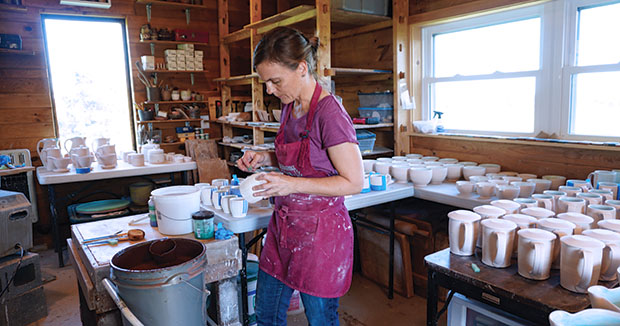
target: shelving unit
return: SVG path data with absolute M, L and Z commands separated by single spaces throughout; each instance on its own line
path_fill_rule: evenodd
M 0 55 L 4 54 L 13 55 L 33 56 L 36 54 L 34 51 L 24 50 L 17 50 L 0 48 Z
M 0 3 L 0 10 L 11 11 L 18 11 L 25 12 L 27 11 L 27 7 L 20 5 L 10 4 Z

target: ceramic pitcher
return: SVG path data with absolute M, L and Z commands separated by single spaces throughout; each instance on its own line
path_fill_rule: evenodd
M 481 216 L 473 212 L 465 210 L 458 210 L 448 213 L 449 223 L 449 227 L 448 231 L 449 235 L 450 252 L 457 255 L 464 256 L 470 256 L 474 254 L 476 247 L 476 240 L 479 233 Z
M 58 159 L 62 157 L 61 149 L 57 147 L 50 147 L 41 151 L 42 156 L 45 157 L 45 161 L 43 161 L 43 158 L 42 158 L 42 162 L 44 162 L 44 164 L 48 171 L 53 171 L 55 168 L 53 161 L 53 159 L 57 158 Z
M 492 267 L 501 268 L 509 267 L 511 263 L 511 259 L 515 234 L 517 226 L 514 222 L 502 219 L 486 219 L 481 222 L 482 228 L 482 262 L 487 265 Z
M 580 293 L 587 293 L 588 286 L 597 285 L 601 269 L 603 249 L 606 245 L 599 240 L 583 235 L 570 235 L 561 238 L 561 257 L 560 280 L 561 286 L 570 291 Z
M 82 146 L 86 146 L 86 137 L 82 137 L 76 136 L 78 137 L 73 137 L 65 140 L 63 147 L 64 147 L 67 152 L 70 152 L 71 149 L 77 147 Z M 70 141 L 71 146 L 69 147 L 67 147 L 67 145 Z
M 47 158 L 45 153 L 42 151 L 48 148 L 54 148 L 54 147 L 58 148 L 58 139 L 56 138 L 45 138 L 38 141 L 36 146 L 37 152 L 44 166 L 46 166 L 47 162 Z
M 91 148 L 96 152 L 99 147 L 103 145 L 108 145 L 110 140 L 110 138 L 101 137 L 99 138 L 94 139 L 91 145 Z

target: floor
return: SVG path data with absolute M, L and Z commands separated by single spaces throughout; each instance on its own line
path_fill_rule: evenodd
M 416 296 L 407 299 L 395 294 L 394 300 L 388 300 L 386 291 L 374 283 L 355 273 L 351 289 L 340 301 L 339 313 L 341 325 L 345 326 L 384 325 L 396 326 L 401 325 L 426 325 L 426 299 Z M 44 290 L 48 307 L 48 316 L 28 326 L 40 326 L 45 325 L 54 326 L 81 325 L 79 312 L 78 291 L 76 278 L 70 262 L 63 268 L 57 267 L 56 256 L 52 249 L 39 252 L 41 258 L 42 270 L 44 278 L 53 279 L 44 285 Z M 304 313 L 296 314 L 288 317 L 288 325 L 295 326 L 307 325 Z M 446 325 L 445 313 L 440 320 L 439 326 Z

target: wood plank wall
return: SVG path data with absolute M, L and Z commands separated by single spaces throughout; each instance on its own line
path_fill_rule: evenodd
M 0 10 L 0 33 L 20 34 L 23 41 L 23 49 L 36 52 L 35 56 L 0 54 L 0 149 L 26 148 L 30 150 L 35 166 L 41 166 L 35 147 L 38 139 L 57 136 L 54 126 L 53 111 L 49 92 L 50 84 L 48 77 L 41 18 L 41 13 L 56 14 L 115 17 L 125 18 L 129 41 L 130 59 L 132 63 L 139 60 L 140 55 L 150 55 L 149 43 L 139 43 L 139 31 L 141 26 L 147 23 L 145 4 L 136 4 L 134 0 L 112 0 L 112 7 L 108 9 L 96 9 L 59 5 L 59 0 L 24 0 L 26 11 L 16 11 Z M 219 96 L 218 85 L 210 80 L 219 76 L 219 66 L 217 33 L 217 2 L 210 0 L 205 0 L 206 9 L 191 9 L 191 25 L 186 25 L 185 16 L 181 8 L 153 6 L 151 26 L 157 27 L 196 29 L 210 32 L 210 45 L 200 47 L 205 53 L 205 72 L 195 74 L 195 86 L 190 85 L 189 75 L 165 75 L 165 82 L 183 89 L 190 88 L 208 96 Z M 231 0 L 229 5 L 231 30 L 236 30 L 249 22 L 248 7 L 247 1 L 239 0 Z M 46 232 L 50 227 L 49 212 L 46 192 L 38 185 L 37 191 L 40 222 L 35 225 L 35 231 Z M 145 88 L 135 77 L 137 72 L 132 64 L 132 84 L 135 102 L 145 101 Z M 235 48 L 233 59 L 249 61 L 249 50 L 241 45 Z M 35 233 L 35 242 L 52 242 L 50 237 Z M 163 49 L 173 47 L 169 46 L 157 45 L 155 55 L 163 57 Z

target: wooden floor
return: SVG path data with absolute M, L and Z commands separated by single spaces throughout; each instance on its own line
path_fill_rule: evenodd
M 340 301 L 339 313 L 341 325 L 346 326 L 360 326 L 389 325 L 393 326 L 406 325 L 426 325 L 426 299 L 417 296 L 407 299 L 395 294 L 394 300 L 388 300 L 386 291 L 372 282 L 355 273 L 351 289 Z M 79 310 L 77 282 L 72 266 L 68 265 L 62 268 L 58 268 L 56 262 L 56 256 L 51 249 L 40 253 L 43 273 L 57 278 L 44 286 L 48 309 L 48 316 L 28 326 L 36 326 L 47 325 L 54 326 L 81 325 Z M 307 325 L 305 315 L 302 313 L 288 317 L 288 325 L 295 326 Z M 445 313 L 440 321 L 440 325 L 446 325 Z

